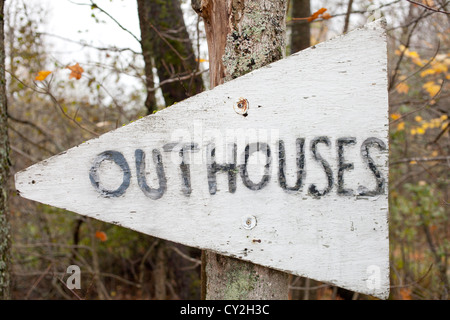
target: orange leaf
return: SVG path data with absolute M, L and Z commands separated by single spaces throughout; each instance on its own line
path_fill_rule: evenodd
M 325 8 L 320 8 L 319 10 L 315 12 L 309 17 L 308 17 L 307 21 L 310 22 L 311 22 L 315 20 L 319 17 L 319 15 L 323 14 L 327 9 Z
M 332 16 L 328 13 L 324 13 L 322 16 L 323 19 L 326 20 L 330 19 L 331 17 Z
M 101 241 L 103 242 L 107 240 L 107 236 L 105 232 L 101 231 L 96 231 L 95 236 L 97 238 Z
M 404 300 L 411 300 L 411 289 L 407 288 L 401 288 L 399 294 L 400 292 L 401 299 Z
M 69 79 L 75 78 L 75 79 L 79 80 L 81 77 L 84 70 L 77 62 L 75 65 L 71 66 L 67 66 L 66 68 L 71 70 L 71 72 L 69 76 Z
M 402 82 L 400 82 L 396 87 L 396 91 L 399 93 L 406 93 L 404 94 L 408 93 L 409 89 L 409 87 L 406 83 Z
M 41 81 L 45 80 L 47 76 L 51 73 L 53 72 L 49 71 L 41 70 L 43 71 L 39 71 L 37 76 L 35 78 L 36 81 Z

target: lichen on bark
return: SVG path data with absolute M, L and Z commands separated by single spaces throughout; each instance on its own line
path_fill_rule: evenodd
M 211 88 L 238 77 L 278 60 L 284 57 L 286 44 L 286 14 L 287 0 L 191 0 L 192 7 L 204 20 L 209 52 L 210 68 L 210 80 Z M 228 258 L 212 252 L 204 251 L 202 255 L 202 298 L 214 300 L 221 299 L 288 299 L 288 274 L 276 270 L 233 258 Z
M 228 81 L 278 60 L 284 57 L 286 43 L 285 22 L 286 5 L 285 1 L 254 1 L 232 0 L 231 5 L 231 12 L 229 20 L 230 31 L 227 36 L 226 41 L 225 50 L 222 60 L 225 70 L 225 81 Z

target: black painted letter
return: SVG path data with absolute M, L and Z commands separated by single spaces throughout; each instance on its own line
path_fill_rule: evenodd
M 89 173 L 89 176 L 91 183 L 101 196 L 108 198 L 113 197 L 118 197 L 124 194 L 129 186 L 131 178 L 131 174 L 129 166 L 127 162 L 122 153 L 115 151 L 109 150 L 99 154 L 95 159 Z M 120 167 L 123 172 L 123 181 L 121 185 L 115 190 L 109 190 L 105 189 L 100 186 L 99 172 L 98 171 L 102 162 L 106 160 L 112 161 Z
M 304 178 L 306 173 L 304 169 L 305 162 L 305 158 L 304 147 L 305 139 L 301 138 L 296 138 L 296 156 L 297 178 L 296 182 L 294 187 L 288 187 L 286 181 L 286 160 L 284 143 L 281 139 L 279 142 L 279 170 L 278 175 L 279 183 L 283 190 L 288 191 L 298 191 L 302 187 Z
M 217 188 L 216 173 L 220 171 L 227 172 L 228 174 L 228 188 L 230 193 L 234 193 L 236 190 L 236 171 L 237 145 L 235 144 L 232 145 L 232 152 L 233 162 L 228 164 L 218 165 L 215 159 L 215 148 L 214 144 L 209 144 L 207 147 L 207 173 L 209 189 L 209 193 L 212 195 L 216 194 Z
M 265 143 L 261 143 L 251 143 L 246 146 L 244 153 L 244 164 L 240 168 L 240 172 L 244 185 L 248 188 L 252 190 L 259 190 L 266 186 L 270 180 L 270 176 L 271 154 L 270 147 Z M 248 169 L 247 171 L 248 160 L 251 154 L 259 151 L 263 151 L 266 155 L 266 160 L 267 160 L 265 165 L 264 174 L 260 182 L 256 184 L 251 181 L 248 176 Z
M 344 180 L 343 176 L 345 170 L 349 170 L 354 168 L 353 163 L 345 163 L 344 156 L 344 145 L 352 145 L 356 144 L 356 138 L 351 137 L 349 138 L 340 138 L 337 140 L 338 154 L 338 188 L 337 193 L 340 195 L 345 195 L 349 196 L 353 195 L 353 189 L 344 189 Z
M 369 147 L 377 146 L 380 151 L 383 151 L 387 149 L 385 143 L 381 140 L 377 138 L 372 137 L 365 140 L 361 146 L 361 155 L 363 159 L 368 165 L 369 169 L 371 170 L 375 177 L 376 181 L 376 186 L 375 190 L 370 191 L 364 187 L 360 187 L 360 189 L 364 190 L 359 193 L 360 196 L 375 196 L 379 195 L 384 194 L 385 190 L 385 180 L 384 178 L 376 166 L 375 163 L 369 154 Z
M 315 160 L 321 163 L 324 169 L 327 179 L 327 187 L 322 191 L 318 190 L 315 184 L 311 184 L 309 188 L 309 193 L 316 198 L 320 198 L 320 197 L 325 195 L 330 192 L 333 186 L 333 174 L 330 166 L 327 161 L 323 159 L 321 155 L 317 151 L 317 143 L 323 143 L 327 145 L 325 146 L 330 146 L 330 142 L 328 137 L 320 137 L 314 138 L 311 142 L 311 150 Z
M 163 145 L 164 152 L 169 152 L 176 151 L 179 147 L 179 155 L 181 158 L 181 162 L 180 166 L 182 183 L 182 191 L 186 196 L 190 196 L 192 191 L 191 187 L 190 170 L 190 165 L 186 163 L 185 153 L 189 151 L 191 152 L 195 152 L 199 151 L 198 144 L 196 143 L 188 143 L 184 144 L 177 142 L 171 142 Z
M 156 167 L 156 172 L 158 177 L 159 183 L 159 188 L 153 188 L 149 187 L 146 180 L 145 167 L 145 153 L 140 149 L 135 150 L 135 157 L 137 178 L 138 184 L 140 188 L 146 196 L 154 200 L 161 198 L 165 192 L 167 187 L 166 179 L 163 166 L 161 153 L 157 149 L 153 149 L 152 153 L 153 157 L 153 161 Z

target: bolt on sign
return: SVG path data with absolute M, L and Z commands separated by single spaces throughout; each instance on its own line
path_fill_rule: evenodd
M 96 138 L 32 166 L 16 174 L 16 187 L 21 196 L 164 239 L 234 257 L 293 274 L 307 277 L 380 298 L 387 298 L 389 291 L 388 186 L 388 121 L 387 54 L 385 28 L 380 20 L 352 32 L 312 47 L 250 73 Z

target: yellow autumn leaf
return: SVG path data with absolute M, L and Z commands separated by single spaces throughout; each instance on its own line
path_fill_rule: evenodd
M 425 134 L 425 130 L 424 129 L 420 127 L 421 128 L 417 128 L 417 130 L 416 130 L 418 135 L 422 135 Z
M 437 73 L 443 73 L 448 71 L 448 68 L 446 64 L 439 62 L 435 62 L 437 63 L 433 64 L 433 70 Z
M 400 122 L 397 126 L 397 130 L 400 131 L 404 130 L 405 126 L 405 122 L 401 121 L 403 122 Z
M 391 118 L 394 120 L 396 120 L 400 118 L 402 116 L 398 113 L 393 113 L 392 115 L 391 113 Z
M 433 97 L 434 96 L 440 91 L 440 86 L 438 85 L 433 81 L 430 81 L 426 83 L 422 86 L 429 94 L 429 95 Z
M 433 69 L 427 69 L 423 71 L 420 74 L 421 77 L 426 77 L 424 76 L 435 74 L 435 70 Z
M 43 71 L 39 71 L 38 74 L 35 78 L 36 81 L 41 81 L 45 80 L 48 75 L 52 73 L 51 71 L 41 70 Z
M 396 86 L 396 91 L 399 93 L 406 93 L 404 94 L 408 93 L 409 89 L 409 85 L 405 84 L 407 83 L 402 82 L 400 83 Z
M 448 115 L 442 115 L 441 117 L 440 115 L 440 120 L 443 121 L 447 120 L 448 119 Z
M 420 57 L 416 51 L 409 51 L 408 54 L 409 57 L 412 58 L 420 58 Z
M 417 132 L 416 129 L 411 129 L 410 132 L 411 135 L 416 135 Z
M 414 118 L 416 122 L 421 122 L 423 120 L 421 116 L 415 116 L 415 118 Z
M 421 67 L 422 67 L 426 64 L 419 58 L 417 58 L 413 57 L 412 60 L 413 63 Z

